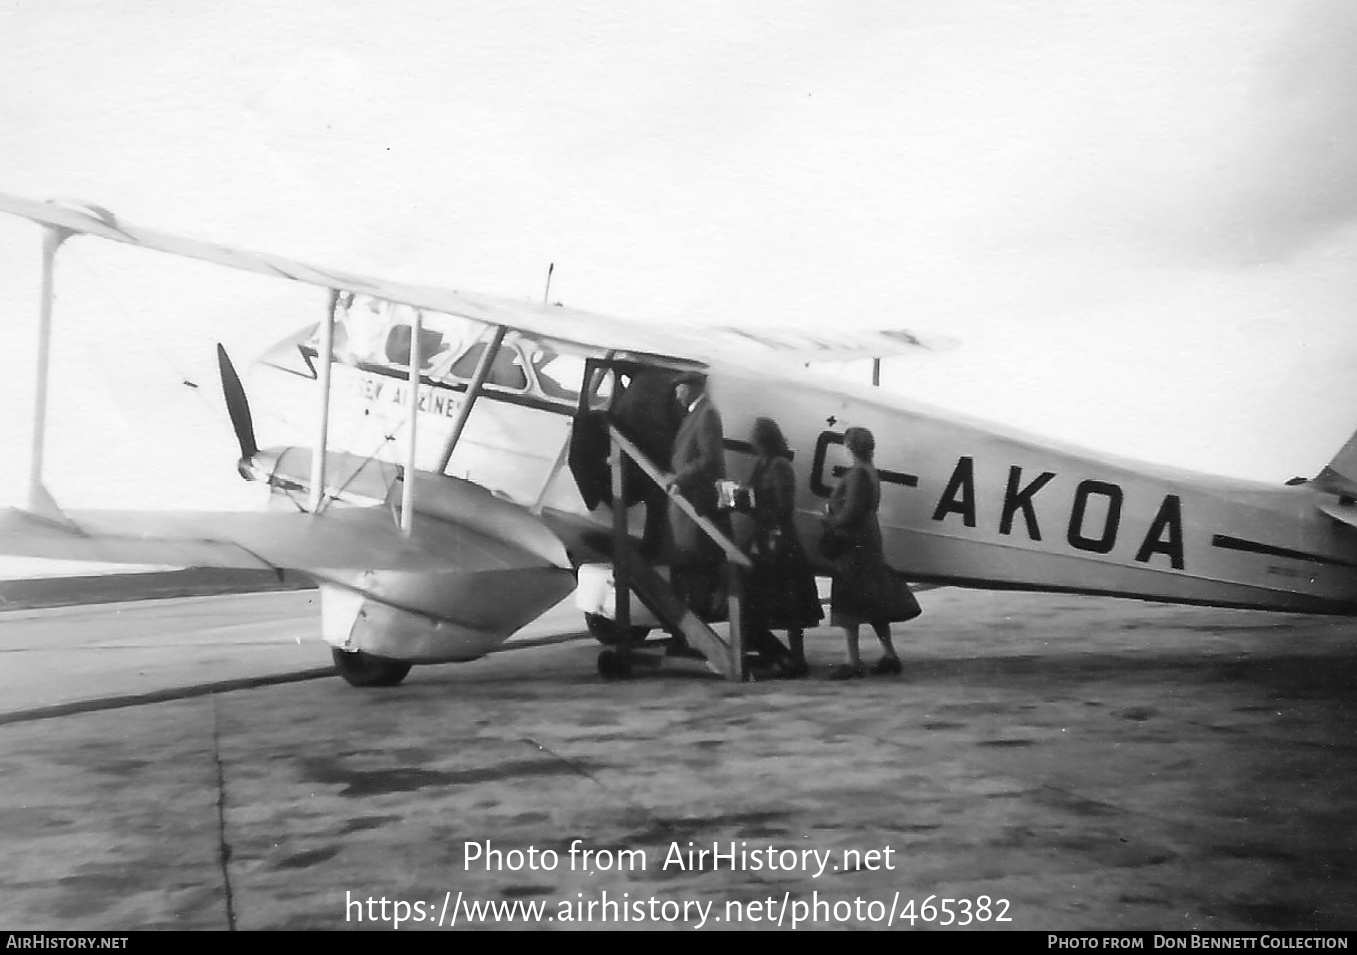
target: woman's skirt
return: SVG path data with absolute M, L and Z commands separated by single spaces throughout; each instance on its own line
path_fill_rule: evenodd
M 818 625 L 824 616 L 814 575 L 803 555 L 792 555 L 781 559 L 756 559 L 746 581 L 746 607 L 754 625 L 771 630 L 804 629 Z
M 905 579 L 881 563 L 836 570 L 832 583 L 831 598 L 831 623 L 836 626 L 847 627 L 909 621 L 920 615 L 922 611 Z

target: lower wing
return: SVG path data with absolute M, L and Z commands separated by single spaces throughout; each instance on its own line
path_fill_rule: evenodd
M 301 571 L 386 570 L 414 572 L 511 570 L 533 567 L 570 568 L 560 541 L 523 509 L 485 494 L 472 524 L 444 516 L 418 519 L 414 533 L 405 537 L 395 526 L 388 507 L 333 507 L 319 514 L 275 512 L 198 512 L 70 511 L 51 518 L 14 508 L 0 510 L 0 553 L 65 560 L 203 567 L 284 569 Z

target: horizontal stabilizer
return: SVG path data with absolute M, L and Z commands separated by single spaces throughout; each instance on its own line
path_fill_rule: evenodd
M 1331 518 L 1354 529 L 1357 529 L 1357 506 L 1344 504 L 1320 504 L 1318 509 Z

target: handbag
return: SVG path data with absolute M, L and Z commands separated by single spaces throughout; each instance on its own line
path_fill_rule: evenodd
M 718 510 L 746 513 L 752 512 L 754 508 L 754 492 L 749 486 L 735 481 L 722 479 L 715 482 Z
M 765 531 L 757 533 L 753 542 L 752 555 L 758 560 L 768 563 L 781 563 L 789 556 L 790 548 L 786 537 L 781 528 L 774 527 Z
M 847 548 L 847 542 L 843 535 L 832 527 L 826 525 L 818 543 L 818 548 L 821 555 L 828 560 L 835 560 L 844 554 Z

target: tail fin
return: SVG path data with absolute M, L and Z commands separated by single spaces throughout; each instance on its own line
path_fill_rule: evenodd
M 1308 484 L 1313 487 L 1348 498 L 1357 497 L 1357 433 L 1354 434 L 1331 461 Z

